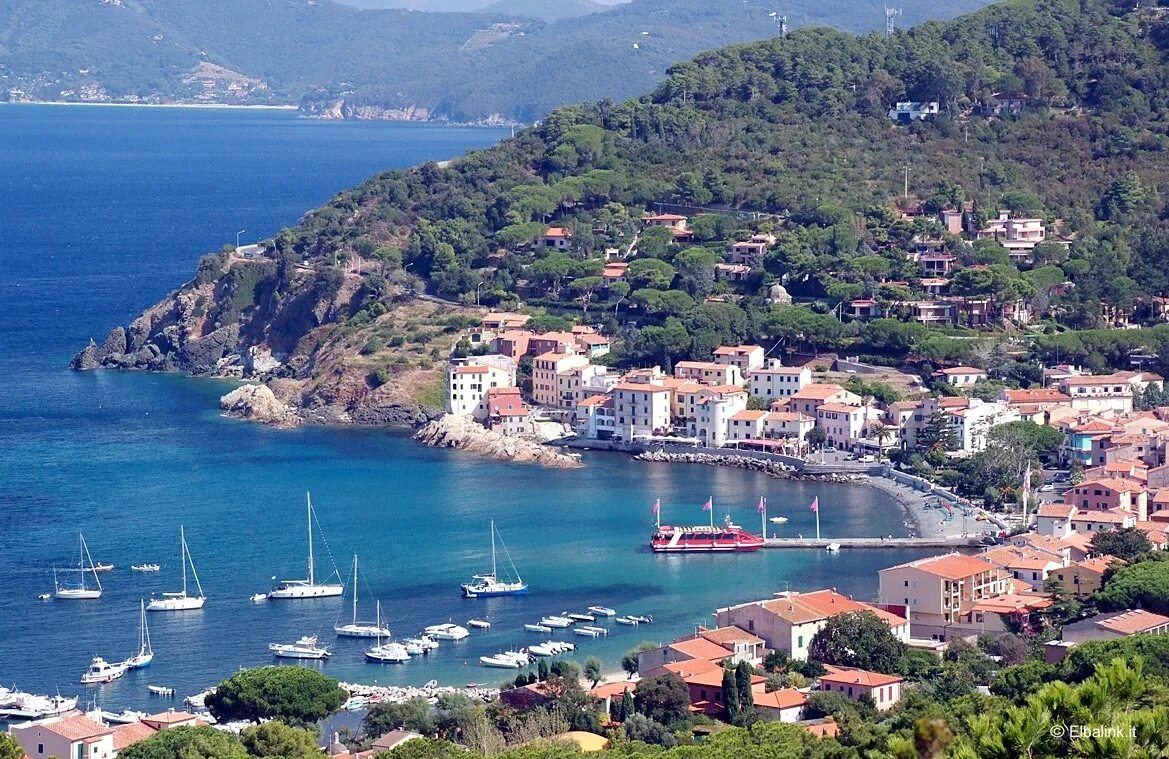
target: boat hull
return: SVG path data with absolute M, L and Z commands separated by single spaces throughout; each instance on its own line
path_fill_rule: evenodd
M 95 600 L 101 598 L 103 591 L 95 589 L 58 589 L 54 595 L 57 600 Z
M 276 588 L 269 592 L 267 598 L 275 600 L 291 600 L 310 599 L 342 596 L 344 592 L 344 587 L 340 585 L 302 585 Z
M 661 526 L 651 535 L 650 546 L 655 553 L 713 553 L 752 552 L 764 547 L 764 540 L 760 537 L 744 530 L 736 525 L 728 524 L 722 527 L 695 526 L 691 527 L 675 526 Z
M 171 598 L 153 599 L 146 605 L 146 610 L 152 612 L 182 611 L 203 609 L 206 599 L 202 597 L 181 597 L 179 598 Z
M 146 654 L 133 657 L 125 661 L 124 664 L 128 669 L 135 669 L 144 668 L 150 665 L 153 659 L 153 654 Z
M 274 656 L 278 658 L 312 660 L 318 660 L 328 658 L 331 654 L 327 651 L 311 651 L 283 648 L 272 648 L 271 650 Z
M 478 588 L 468 585 L 463 585 L 462 590 L 463 596 L 469 598 L 482 598 L 506 596 L 524 595 L 528 593 L 528 587 L 525 585 L 517 588 L 497 589 L 488 589 Z
M 391 633 L 387 628 L 379 628 L 372 625 L 340 625 L 334 627 L 335 634 L 339 637 L 362 638 L 374 638 L 381 637 L 386 638 L 390 637 Z

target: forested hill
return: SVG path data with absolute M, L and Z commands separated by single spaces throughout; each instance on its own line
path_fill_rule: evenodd
M 314 404 L 332 367 L 316 357 L 346 355 L 347 377 L 375 376 L 377 391 L 405 367 L 433 369 L 445 350 L 413 328 L 405 337 L 396 310 L 420 288 L 449 301 L 537 312 L 531 328 L 565 328 L 568 322 L 600 323 L 616 344 L 605 360 L 625 367 L 706 358 L 718 344 L 755 343 L 802 352 L 840 350 L 899 367 L 908 355 L 935 366 L 1013 356 L 996 373 L 1024 386 L 1039 379 L 1038 358 L 1123 368 L 1137 348 L 1153 355 L 1156 368 L 1169 372 L 1169 327 L 1097 333 L 1080 329 L 1159 322 L 1155 296 L 1169 296 L 1169 231 L 1162 191 L 1169 179 L 1169 22 L 1162 14 L 1096 0 L 1015 0 L 948 22 L 928 23 L 887 38 L 814 29 L 712 52 L 673 67 L 662 85 L 640 99 L 562 108 L 515 137 L 442 166 L 433 163 L 382 174 L 337 197 L 273 240 L 263 268 L 242 268 L 225 255 L 201 262 L 198 278 L 172 300 L 203 303 L 193 286 L 206 285 L 224 303 L 187 327 L 202 356 L 209 344 L 241 354 L 257 345 L 288 354 L 299 379 L 318 381 L 316 394 L 291 401 Z M 939 226 L 936 211 L 967 206 L 978 230 L 999 211 L 1038 218 L 1051 236 L 1028 260 L 1012 259 L 995 239 L 964 240 Z M 951 252 L 956 269 L 944 283 L 953 302 L 993 304 L 987 318 L 939 327 L 916 323 L 906 305 L 934 299 L 915 255 L 925 246 Z M 131 328 L 136 366 L 199 369 L 150 312 Z M 692 238 L 643 226 L 642 215 L 660 204 L 683 205 L 692 219 Z M 887 109 L 905 99 L 940 102 L 942 112 L 922 122 L 894 124 Z M 729 264 L 732 243 L 753 235 L 767 241 L 765 254 L 736 267 Z M 880 302 L 887 318 L 846 319 L 852 300 Z M 571 243 L 553 247 L 541 239 L 550 226 L 567 229 Z M 285 318 L 299 292 L 311 307 Z M 98 353 L 81 364 L 123 365 Z M 171 361 L 140 351 L 144 341 Z M 166 302 L 153 311 L 175 313 Z
M 640 0 L 575 19 L 516 18 L 529 6 L 515 1 L 476 13 L 429 13 L 400 10 L 361 10 L 329 0 L 0 0 L 0 99 L 192 101 L 301 104 L 317 116 L 435 118 L 468 121 L 497 117 L 531 123 L 555 106 L 594 99 L 631 97 L 650 90 L 671 64 L 703 50 L 777 34 L 778 22 L 769 0 Z M 856 33 L 878 28 L 884 19 L 881 0 L 793 0 L 784 9 L 792 26 L 827 23 Z M 984 5 L 986 0 L 952 0 L 941 5 L 924 0 L 905 0 L 900 25 L 952 15 Z

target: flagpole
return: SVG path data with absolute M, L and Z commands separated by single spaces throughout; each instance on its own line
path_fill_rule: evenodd
M 815 512 L 816 516 L 816 535 L 817 541 L 821 539 L 820 525 L 819 510 L 818 497 L 816 500 L 816 507 L 817 507 Z
M 762 535 L 765 541 L 767 538 L 767 518 L 766 501 L 765 497 L 761 497 L 761 513 Z
M 708 501 L 711 507 L 709 510 L 710 514 L 710 527 L 713 532 L 713 496 L 711 495 Z

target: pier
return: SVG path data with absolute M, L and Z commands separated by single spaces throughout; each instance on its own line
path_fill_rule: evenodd
M 962 548 L 979 546 L 978 538 L 964 537 L 912 537 L 876 538 L 767 538 L 763 547 L 771 549 L 823 549 L 832 544 L 838 544 L 841 549 L 921 548 Z

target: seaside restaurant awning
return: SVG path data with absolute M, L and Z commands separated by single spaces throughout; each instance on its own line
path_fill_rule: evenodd
M 734 441 L 732 448 L 742 450 L 751 450 L 775 453 L 783 453 L 797 446 L 793 438 L 783 438 L 779 439 L 749 439 Z
M 705 443 L 697 438 L 653 435 L 634 435 L 632 441 L 639 441 L 662 445 L 668 444 L 675 445 L 684 445 L 697 447 Z

